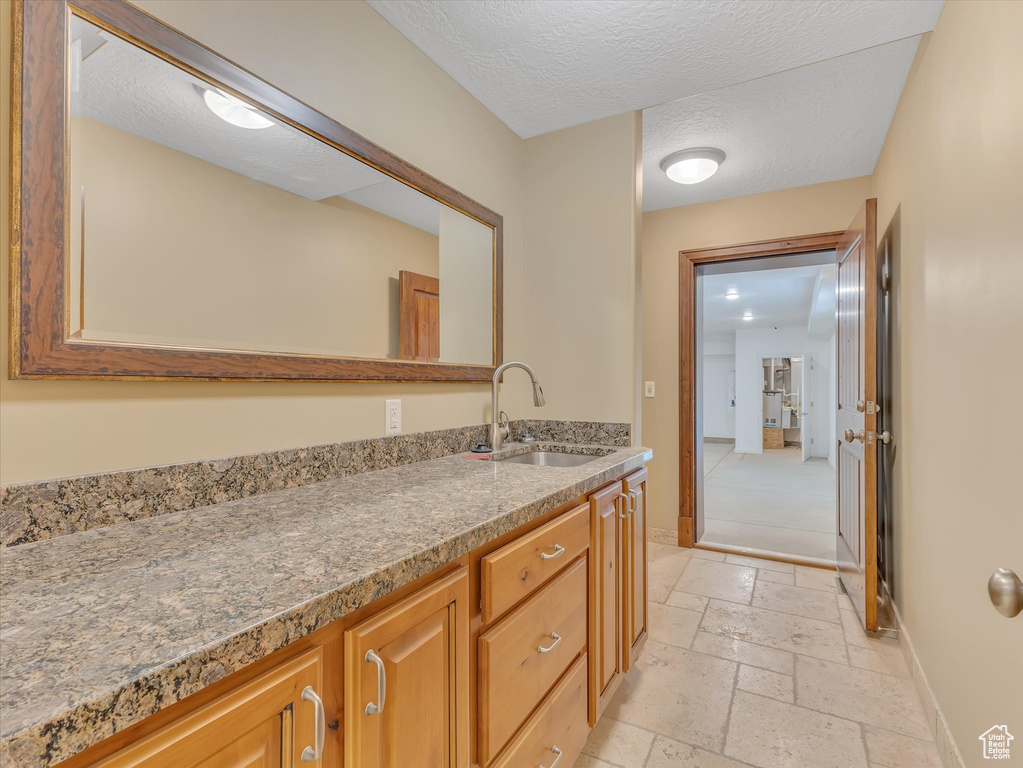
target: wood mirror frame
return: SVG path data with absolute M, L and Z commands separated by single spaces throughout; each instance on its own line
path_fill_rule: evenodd
M 10 297 L 10 377 L 20 379 L 133 379 L 361 381 L 489 381 L 502 359 L 502 262 L 503 220 L 501 216 L 123 0 L 17 0 L 13 2 Z M 251 103 L 304 132 L 494 229 L 493 263 L 493 365 L 481 365 L 230 350 L 83 340 L 70 334 L 67 264 L 69 233 L 69 164 L 68 51 L 70 17 L 72 13 Z

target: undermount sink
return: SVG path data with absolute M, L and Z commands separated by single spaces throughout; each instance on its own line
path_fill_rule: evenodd
M 499 458 L 494 460 L 510 463 L 526 464 L 538 466 L 571 467 L 582 465 L 599 458 L 599 456 L 550 451 L 536 450 L 503 458 Z

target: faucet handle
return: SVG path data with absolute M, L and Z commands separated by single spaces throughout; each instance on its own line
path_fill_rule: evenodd
M 503 439 L 510 439 L 510 421 L 507 413 L 503 410 L 501 410 L 498 419 L 498 424 L 502 433 Z

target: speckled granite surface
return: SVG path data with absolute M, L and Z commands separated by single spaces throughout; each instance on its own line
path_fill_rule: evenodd
M 487 440 L 488 429 L 485 424 L 458 428 L 247 455 L 0 487 L 0 547 L 12 546 L 252 496 L 445 456 L 468 449 Z M 629 425 L 562 421 L 512 422 L 512 432 L 525 426 L 539 439 L 576 443 L 630 445 Z
M 630 423 L 606 422 L 560 421 L 552 420 L 519 420 L 510 423 L 513 440 L 527 433 L 539 440 L 586 444 L 592 444 L 624 447 L 631 445 L 631 427 Z
M 554 508 L 642 465 L 651 456 L 644 448 L 619 448 L 577 468 L 541 467 L 468 458 L 462 454 L 264 494 L 4 549 L 0 563 L 0 711 L 0 762 L 7 768 L 52 765 L 252 662 Z

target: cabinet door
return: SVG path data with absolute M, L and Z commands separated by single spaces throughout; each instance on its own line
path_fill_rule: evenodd
M 623 568 L 623 634 L 624 638 L 623 671 L 627 671 L 638 656 L 647 639 L 648 617 L 647 571 L 647 504 L 646 500 L 647 470 L 643 468 L 624 479 L 624 489 L 628 499 L 628 515 L 623 519 L 624 537 L 623 551 L 627 562 Z
M 460 569 L 345 632 L 345 752 L 347 768 L 408 768 L 418 766 L 437 768 L 467 768 L 469 751 L 468 592 L 467 568 Z
M 620 597 L 621 529 L 619 513 L 623 496 L 620 482 L 591 495 L 590 604 L 590 650 L 589 654 L 590 676 L 589 716 L 591 725 L 595 724 L 620 683 L 621 663 L 621 601 Z
M 291 768 L 299 765 L 317 767 L 323 764 L 317 753 L 317 733 L 324 733 L 324 713 L 316 700 L 322 693 L 322 650 L 315 648 L 283 664 L 97 764 L 95 768 Z M 303 763 L 302 756 L 307 747 L 311 759 Z M 310 688 L 315 697 L 304 692 Z M 322 754 L 322 737 L 318 749 Z

